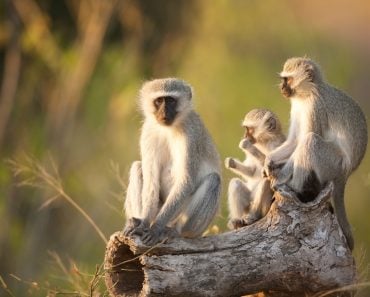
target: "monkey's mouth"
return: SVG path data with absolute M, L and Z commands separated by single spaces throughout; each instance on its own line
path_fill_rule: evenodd
M 283 96 L 288 98 L 292 96 L 294 94 L 294 90 L 289 87 L 290 86 L 284 86 L 284 84 L 281 88 L 281 92 Z
M 175 117 L 159 117 L 161 118 L 157 118 L 158 122 L 163 125 L 168 126 L 170 126 L 172 123 L 173 125 L 173 123 L 175 119 Z
M 162 123 L 167 126 L 170 126 L 174 121 L 174 119 L 163 119 Z
M 255 144 L 257 142 L 255 138 L 253 136 L 249 135 L 245 136 L 245 138 L 249 140 L 251 144 Z
M 177 113 L 172 111 L 168 112 L 157 113 L 156 117 L 158 122 L 163 125 L 168 126 L 170 126 L 175 120 Z

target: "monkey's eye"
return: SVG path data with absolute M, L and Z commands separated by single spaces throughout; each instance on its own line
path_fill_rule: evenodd
M 155 99 L 153 103 L 154 103 L 155 107 L 158 108 L 163 102 L 164 98 L 162 97 L 158 97 L 160 98 Z
M 177 103 L 175 102 L 177 102 L 175 98 L 169 96 L 165 98 L 166 104 L 173 105 Z
M 293 81 L 293 78 L 291 77 L 281 77 L 282 83 L 285 85 L 291 85 Z
M 254 128 L 252 127 L 244 126 L 245 130 L 245 133 L 244 137 L 247 138 L 253 135 L 254 133 Z

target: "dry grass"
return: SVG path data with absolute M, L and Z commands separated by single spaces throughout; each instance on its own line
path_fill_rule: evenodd
M 48 252 L 54 263 L 54 267 L 58 268 L 59 272 L 58 278 L 64 280 L 65 284 L 69 289 L 61 289 L 50 284 L 49 281 L 42 283 L 31 280 L 25 280 L 20 277 L 10 273 L 10 276 L 26 289 L 29 295 L 40 295 L 49 297 L 62 296 L 100 297 L 103 296 L 108 296 L 108 291 L 103 288 L 104 282 L 103 283 L 104 274 L 103 265 L 97 265 L 94 273 L 92 274 L 82 272 L 74 262 L 71 260 L 68 266 L 64 263 L 58 254 L 54 252 Z M 9 296 L 16 297 L 9 288 L 3 279 L 0 276 L 0 284 L 1 286 Z
M 52 158 L 49 158 L 51 167 L 51 170 L 47 170 L 46 167 L 32 157 L 26 156 L 22 162 L 17 160 L 8 160 L 7 162 L 10 166 L 15 176 L 21 177 L 20 186 L 29 186 L 44 189 L 51 190 L 54 194 L 42 204 L 41 208 L 46 207 L 58 199 L 62 198 L 80 213 L 93 228 L 106 245 L 107 241 L 107 238 L 91 217 L 80 207 L 74 199 L 65 192 L 62 183 L 58 170 Z
M 105 244 L 107 244 L 107 239 L 105 235 L 86 211 L 80 207 L 78 203 L 69 195 L 65 191 L 57 168 L 52 158 L 49 158 L 48 168 L 32 157 L 26 156 L 21 161 L 17 160 L 8 160 L 7 162 L 16 177 L 20 178 L 19 186 L 28 186 L 42 189 L 51 194 L 51 197 L 45 200 L 40 207 L 41 209 L 49 206 L 58 199 L 62 199 L 74 208 L 91 225 L 93 229 Z M 107 292 L 103 287 L 103 281 L 104 273 L 103 264 L 96 266 L 94 273 L 86 273 L 81 271 L 75 262 L 70 260 L 68 264 L 64 263 L 59 255 L 53 251 L 48 253 L 54 263 L 53 267 L 57 267 L 59 271 L 58 279 L 62 279 L 65 283 L 65 287 L 72 288 L 67 290 L 54 287 L 47 280 L 44 284 L 31 280 L 25 280 L 13 274 L 9 275 L 14 279 L 27 288 L 29 294 L 46 294 L 48 297 L 64 295 L 77 296 L 88 296 L 92 297 L 103 296 L 107 296 Z M 10 296 L 15 296 L 3 279 L 0 275 L 0 287 Z

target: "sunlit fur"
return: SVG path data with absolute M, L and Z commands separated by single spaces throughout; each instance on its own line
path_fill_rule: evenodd
M 241 176 L 241 178 L 234 178 L 230 181 L 228 191 L 229 222 L 228 226 L 232 229 L 240 227 L 252 223 L 265 215 L 269 210 L 272 198 L 272 193 L 270 189 L 269 181 L 262 177 L 262 171 L 264 160 L 264 156 L 283 143 L 285 138 L 281 130 L 281 125 L 279 120 L 275 114 L 269 110 L 265 109 L 254 109 L 247 113 L 242 123 L 243 127 L 251 128 L 253 131 L 252 136 L 256 142 L 250 147 L 243 147 L 244 143 L 247 139 L 243 139 L 240 144 L 240 148 L 245 152 L 246 156 L 245 160 L 241 162 L 236 159 L 228 158 L 225 161 L 226 168 Z M 260 151 L 259 155 L 254 155 L 255 151 Z M 231 167 L 230 164 L 236 164 Z
M 276 185 L 285 184 L 301 195 L 308 193 L 318 185 L 307 183 L 308 180 L 315 180 L 315 175 L 320 185 L 318 189 L 328 181 L 334 181 L 334 188 L 333 197 L 336 214 L 351 250 L 354 244 L 350 226 L 347 219 L 344 204 L 344 187 L 349 176 L 359 165 L 365 153 L 367 144 L 367 126 L 364 114 L 356 102 L 343 92 L 330 85 L 324 80 L 318 65 L 308 58 L 291 58 L 286 61 L 280 76 L 291 78 L 290 87 L 294 90 L 289 98 L 291 102 L 290 127 L 287 141 L 269 155 L 266 159 L 265 170 L 276 177 Z M 277 164 L 285 164 L 281 170 L 274 173 L 270 171 Z M 317 192 L 316 190 L 310 193 L 310 199 L 314 199 Z M 302 196 L 303 200 L 308 198 Z
M 138 217 L 147 225 L 148 229 L 141 239 L 147 244 L 151 245 L 163 239 L 165 227 L 175 228 L 180 235 L 188 237 L 199 237 L 207 227 L 215 215 L 219 205 L 220 191 L 220 162 L 218 153 L 208 132 L 199 116 L 192 108 L 192 91 L 190 85 L 183 81 L 175 78 L 153 80 L 144 84 L 140 92 L 140 105 L 144 115 L 144 120 L 140 140 L 141 161 L 134 162 L 130 175 L 130 179 L 125 204 L 126 218 Z M 153 99 L 169 96 L 177 99 L 178 103 L 177 110 L 178 114 L 173 124 L 165 126 L 157 122 L 154 114 Z

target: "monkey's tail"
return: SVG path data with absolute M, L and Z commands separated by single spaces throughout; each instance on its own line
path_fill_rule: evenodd
M 340 178 L 334 181 L 334 189 L 333 193 L 334 207 L 335 213 L 339 224 L 343 232 L 345 237 L 346 237 L 347 243 L 351 251 L 353 250 L 354 246 L 354 239 L 352 234 L 351 227 L 348 221 L 345 208 L 344 197 L 344 192 L 346 181 L 342 178 Z

